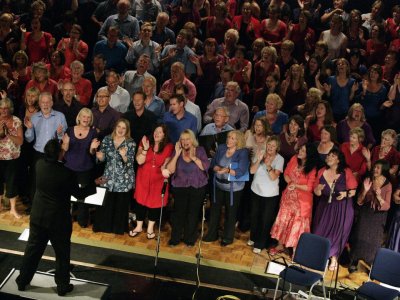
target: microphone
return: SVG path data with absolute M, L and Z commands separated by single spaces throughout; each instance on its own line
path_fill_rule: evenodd
M 162 190 L 161 193 L 162 197 L 164 197 L 166 190 L 168 182 L 168 180 L 169 179 L 165 178 L 163 184 Z

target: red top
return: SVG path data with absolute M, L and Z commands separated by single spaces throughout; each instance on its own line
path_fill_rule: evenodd
M 374 164 L 377 160 L 382 159 L 384 159 L 389 162 L 391 168 L 394 165 L 398 165 L 399 163 L 399 154 L 395 148 L 393 147 L 391 147 L 391 148 L 385 157 L 381 158 L 379 157 L 380 147 L 382 146 L 378 145 L 374 147 L 371 153 L 371 163 Z
M 356 178 L 359 183 L 360 183 L 363 177 L 367 170 L 367 162 L 363 154 L 362 153 L 362 149 L 364 148 L 362 144 L 359 145 L 358 149 L 351 154 L 350 149 L 350 143 L 348 142 L 344 142 L 340 147 L 340 149 L 343 153 L 345 157 L 346 163 L 353 173 L 357 173 L 357 177 Z
M 80 40 L 79 39 L 77 49 L 79 54 L 78 55 L 73 51 L 74 50 L 67 45 L 69 45 L 70 41 L 70 38 L 63 38 L 63 40 L 62 38 L 58 44 L 57 49 L 57 50 L 61 50 L 63 47 L 63 43 L 68 46 L 64 49 L 63 53 L 64 53 L 65 58 L 65 65 L 69 67 L 71 63 L 75 60 L 79 61 L 84 62 L 88 54 L 88 46 L 84 41 Z
M 91 82 L 88 79 L 82 78 L 76 83 L 74 83 L 76 93 L 79 97 L 79 101 L 83 106 L 87 106 L 89 105 L 92 92 L 92 86 Z
M 247 94 L 250 92 L 250 88 L 248 83 L 244 81 L 242 69 L 245 67 L 249 64 L 249 61 L 245 59 L 243 61 L 239 68 L 238 65 L 238 60 L 235 58 L 233 58 L 229 60 L 229 65 L 233 67 L 234 71 L 233 75 L 232 80 L 238 83 L 240 87 L 243 94 Z
M 70 80 L 71 78 L 71 70 L 65 65 L 62 66 L 59 72 L 54 72 L 54 69 L 52 72 L 51 65 L 52 64 L 46 64 L 46 68 L 49 70 L 50 78 L 57 82 L 61 79 L 62 80 Z
M 265 63 L 261 60 L 257 62 L 256 62 L 254 66 L 254 81 L 253 85 L 254 89 L 262 88 L 265 84 L 266 79 L 268 75 L 275 73 L 279 74 L 278 64 L 271 64 L 267 70 L 263 67 L 263 63 Z
M 264 19 L 261 23 L 260 35 L 266 42 L 271 43 L 278 43 L 279 47 L 282 41 L 285 37 L 287 33 L 287 28 L 286 24 L 282 21 L 278 20 L 276 28 L 272 30 L 267 29 L 267 20 L 269 19 Z
M 387 49 L 387 47 L 385 43 L 374 43 L 372 39 L 368 39 L 370 40 L 367 40 L 366 49 L 366 54 L 369 67 L 370 66 L 374 64 L 376 64 L 383 65 Z
M 43 33 L 42 37 L 37 41 L 34 40 L 31 36 L 32 32 L 26 32 L 25 35 L 26 52 L 27 52 L 29 59 L 29 66 L 33 63 L 41 61 L 48 62 L 51 49 L 50 44 L 50 40 L 52 39 L 52 35 L 50 33 L 44 32 Z
M 216 17 L 215 16 L 211 16 L 207 18 L 206 29 L 206 34 L 207 38 L 215 38 L 218 44 L 220 44 L 224 43 L 224 36 L 226 31 L 232 27 L 232 25 L 231 21 L 227 18 L 225 18 L 224 22 L 225 23 L 221 24 L 215 22 Z
M 161 172 L 161 167 L 164 163 L 166 159 L 170 157 L 174 149 L 173 144 L 167 144 L 161 153 L 154 153 L 152 147 L 150 147 L 147 153 L 145 162 L 141 165 L 138 166 L 136 181 L 136 188 L 134 193 L 134 197 L 138 203 L 149 208 L 161 208 L 161 194 L 164 178 Z M 167 187 L 164 197 L 164 207 L 168 202 L 169 190 Z M 142 148 L 142 143 L 138 146 Z
M 320 134 L 321 128 L 318 127 L 317 123 L 312 123 L 314 124 L 309 124 L 309 126 L 307 128 L 307 138 L 309 142 L 313 142 L 320 141 L 321 139 L 321 132 Z
M 250 34 L 254 33 L 254 37 L 256 38 L 260 37 L 260 23 L 256 18 L 252 17 L 251 17 L 248 25 L 246 31 L 249 35 Z M 242 23 L 243 16 L 241 15 L 237 16 L 235 16 L 232 21 L 232 27 L 240 32 L 241 27 Z
M 397 38 L 397 32 L 400 28 L 400 24 L 397 24 L 395 23 L 393 18 L 388 18 L 386 21 L 386 29 L 389 34 L 390 34 L 392 40 Z
M 306 46 L 305 39 L 307 35 L 309 36 L 308 41 L 311 48 L 312 49 L 314 49 L 315 39 L 315 34 L 314 30 L 308 27 L 303 31 L 300 31 L 300 25 L 298 24 L 294 24 L 291 33 L 290 40 L 293 41 L 293 42 L 295 46 L 294 50 L 293 55 L 299 62 L 305 62 L 305 52 L 307 51 Z
M 28 89 L 32 87 L 34 87 L 38 88 L 41 93 L 44 92 L 48 92 L 52 94 L 53 100 L 54 102 L 56 98 L 57 100 L 58 92 L 57 82 L 49 78 L 45 85 L 42 88 L 40 85 L 37 81 L 33 80 L 33 79 L 28 82 L 25 89 L 25 94 Z

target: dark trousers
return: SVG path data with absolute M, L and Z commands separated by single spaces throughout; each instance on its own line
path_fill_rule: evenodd
M 206 187 L 196 188 L 189 187 L 185 188 L 173 188 L 174 200 L 174 205 L 171 220 L 172 223 L 171 240 L 178 243 L 181 239 L 183 233 L 183 239 L 186 244 L 194 244 L 197 238 L 197 226 L 199 219 L 199 212 L 204 201 L 206 191 Z
M 218 234 L 219 224 L 222 207 L 223 205 L 225 208 L 225 214 L 224 227 L 222 239 L 228 243 L 232 243 L 234 238 L 235 227 L 237 212 L 240 202 L 242 191 L 233 192 L 233 205 L 231 206 L 230 191 L 223 191 L 216 187 L 215 190 L 215 203 L 213 199 L 211 201 L 210 218 L 208 226 L 208 230 L 206 238 L 211 240 L 215 240 L 218 238 Z
M 124 234 L 124 232 L 128 232 L 128 225 L 129 203 L 132 193 L 130 192 L 108 192 L 107 190 L 103 203 L 103 205 L 96 208 L 95 218 L 93 226 L 93 231 L 98 232 L 102 232 L 120 234 Z
M 89 209 L 90 205 L 84 203 L 83 200 L 85 199 L 79 199 L 83 201 L 81 202 L 78 201 L 76 204 L 77 210 L 77 220 L 79 225 L 83 227 L 87 226 L 89 222 Z M 81 186 L 83 188 L 91 184 L 94 184 L 93 173 L 92 169 L 88 171 L 80 172 L 75 172 L 77 177 L 78 182 Z
M 161 208 L 149 208 L 140 204 L 137 201 L 136 204 L 136 209 L 135 207 L 136 219 L 139 221 L 144 221 L 146 217 L 146 212 L 148 215 L 148 219 L 151 221 L 158 221 L 160 214 Z
M 251 203 L 251 227 L 250 238 L 254 243 L 254 248 L 264 249 L 271 240 L 270 233 L 272 227 L 274 222 L 277 215 L 279 204 L 279 196 L 269 197 L 262 197 L 252 192 Z
M 65 286 L 69 284 L 70 280 L 70 252 L 71 244 L 70 240 L 72 231 L 72 225 L 68 222 L 70 224 L 61 227 L 57 226 L 50 229 L 30 223 L 30 233 L 22 263 L 20 274 L 16 281 L 20 284 L 25 285 L 30 283 L 37 269 L 40 260 L 46 248 L 48 241 L 50 241 L 55 252 L 56 260 L 55 283 L 56 281 L 57 286 Z

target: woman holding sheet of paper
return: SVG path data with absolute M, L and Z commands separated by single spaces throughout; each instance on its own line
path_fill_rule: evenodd
M 233 243 L 237 211 L 239 206 L 240 200 L 245 183 L 248 179 L 249 157 L 248 151 L 245 147 L 245 140 L 242 132 L 236 130 L 228 133 L 226 144 L 219 146 L 217 151 L 211 163 L 211 167 L 214 172 L 214 193 L 211 205 L 210 220 L 206 237 L 202 240 L 205 242 L 212 242 L 218 240 L 218 234 L 219 222 L 222 206 L 225 205 L 225 216 L 224 229 L 221 242 L 221 246 L 226 246 Z M 247 179 L 245 178 L 247 174 Z

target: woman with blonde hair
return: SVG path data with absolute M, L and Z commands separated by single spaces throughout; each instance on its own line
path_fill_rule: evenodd
M 268 138 L 265 150 L 258 150 L 252 161 L 250 168 L 250 173 L 255 175 L 251 185 L 252 194 L 251 217 L 251 228 L 250 239 L 247 244 L 254 247 L 253 252 L 257 254 L 261 252 L 271 242 L 271 238 L 269 234 L 277 213 L 279 202 L 279 175 L 283 172 L 284 160 L 282 156 L 278 153 L 280 149 L 280 140 L 278 136 L 272 136 Z
M 135 185 L 134 161 L 136 145 L 131 137 L 129 123 L 126 119 L 119 119 L 116 124 L 112 133 L 104 138 L 102 142 L 100 151 L 96 151 L 96 157 L 101 161 L 105 161 L 106 164 L 103 176 L 97 180 L 103 187 L 108 188 L 102 206 L 96 209 L 95 221 L 93 227 L 93 231 L 107 232 L 118 234 L 123 234 L 128 231 L 129 204 L 131 192 Z
M 86 108 L 82 108 L 79 112 L 76 118 L 76 125 L 67 129 L 62 139 L 62 148 L 65 152 L 64 156 L 65 162 L 65 166 L 76 173 L 79 185 L 86 186 L 93 183 L 93 170 L 95 166 L 95 153 L 101 142 L 97 138 L 97 131 L 92 127 L 93 121 L 93 116 L 92 111 Z M 84 228 L 88 226 L 89 218 L 89 210 L 88 206 L 82 203 L 78 203 L 78 217 L 77 217 L 79 225 Z
M 283 105 L 283 101 L 279 95 L 275 93 L 270 93 L 266 98 L 265 106 L 267 110 L 260 111 L 255 114 L 254 119 L 257 119 L 261 117 L 265 117 L 270 125 L 273 133 L 275 134 L 279 134 L 285 130 L 287 126 L 288 119 L 288 115 L 280 110 Z
M 307 92 L 307 85 L 304 80 L 304 70 L 302 66 L 298 64 L 293 64 L 288 70 L 286 79 L 282 81 L 281 88 L 281 93 L 280 93 L 283 98 L 284 104 L 281 110 L 289 114 L 293 113 L 297 106 L 305 103 L 306 96 Z
M 276 63 L 278 58 L 277 52 L 275 48 L 271 46 L 265 46 L 261 51 L 261 59 L 255 63 L 254 68 L 254 77 L 253 88 L 256 89 L 263 87 L 266 79 L 270 74 L 277 74 L 278 78 L 280 75 L 280 71 L 279 67 Z
M 200 209 L 205 197 L 208 180 L 208 169 L 210 164 L 208 160 L 207 155 L 203 147 L 199 146 L 195 134 L 190 129 L 186 129 L 181 133 L 179 141 L 175 144 L 175 150 L 169 162 L 166 167 L 172 177 L 171 183 L 173 187 L 174 201 L 174 209 L 171 217 L 172 225 L 171 237 L 168 245 L 175 246 L 179 244 L 183 235 L 183 240 L 188 247 L 193 247 L 197 237 L 197 225 L 199 218 Z
M 4 190 L 4 185 L 5 183 L 6 191 L 5 196 L 9 199 L 11 208 L 10 212 L 15 218 L 20 219 L 21 217 L 17 210 L 16 205 L 19 191 L 18 190 L 18 161 L 21 151 L 21 146 L 23 142 L 23 136 L 22 123 L 20 119 L 13 115 L 13 104 L 11 100 L 7 98 L 0 99 L 0 179 L 0 210 L 2 207 L 2 201 Z
M 242 192 L 246 181 L 243 176 L 248 173 L 249 161 L 248 151 L 245 147 L 245 142 L 244 135 L 240 130 L 229 131 L 227 138 L 226 144 L 220 145 L 217 150 L 216 155 L 212 158 L 211 167 L 214 173 L 214 193 L 211 205 L 210 218 L 207 235 L 202 239 L 206 242 L 212 242 L 218 240 L 218 234 L 219 222 L 222 206 L 225 206 L 225 214 L 224 229 L 221 241 L 221 246 L 226 246 L 233 243 L 237 212 L 240 202 Z

